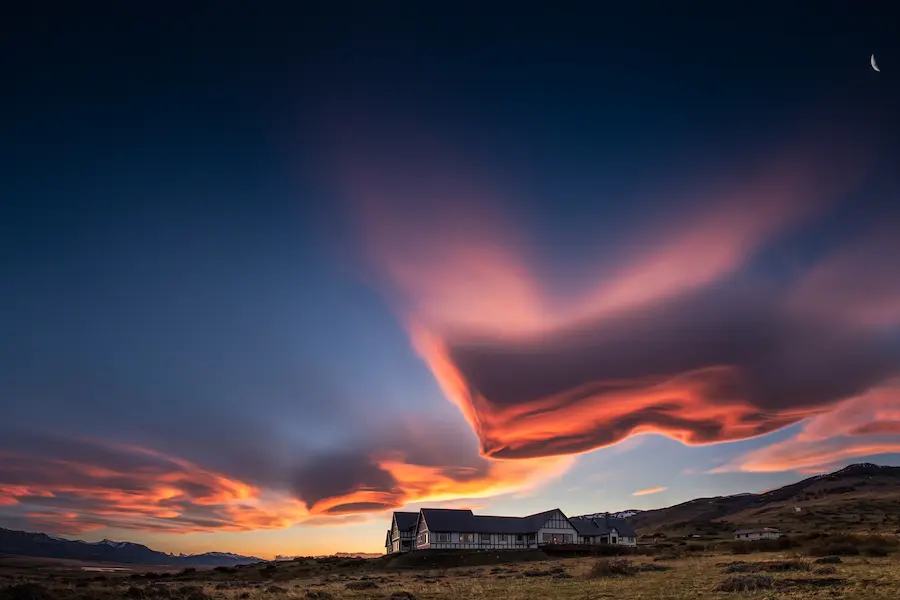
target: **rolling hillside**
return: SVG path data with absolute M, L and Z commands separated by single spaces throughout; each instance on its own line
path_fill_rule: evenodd
M 773 526 L 789 532 L 894 532 L 900 528 L 900 467 L 881 466 L 866 463 L 852 465 L 832 473 L 816 476 L 761 494 L 743 494 L 697 499 L 666 508 L 639 512 L 629 518 L 642 537 L 657 534 L 727 536 L 736 528 L 760 526 Z

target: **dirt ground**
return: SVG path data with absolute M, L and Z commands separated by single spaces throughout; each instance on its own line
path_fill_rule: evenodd
M 591 600 L 604 598 L 694 600 L 732 598 L 779 600 L 803 599 L 894 600 L 900 597 L 900 557 L 808 557 L 791 552 L 745 555 L 709 554 L 677 557 L 649 556 L 598 558 L 564 558 L 495 565 L 441 569 L 386 570 L 370 560 L 319 562 L 310 560 L 174 573 L 97 574 L 83 571 L 69 564 L 34 569 L 18 563 L 14 569 L 0 561 L 0 600 L 97 600 L 116 598 L 175 600 L 248 600 L 268 598 L 315 600 L 496 600 L 532 600 L 536 598 Z

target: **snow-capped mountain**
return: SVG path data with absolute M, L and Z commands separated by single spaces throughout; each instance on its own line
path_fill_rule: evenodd
M 606 516 L 613 518 L 623 518 L 623 519 L 631 517 L 641 512 L 640 510 L 632 509 L 618 512 L 602 512 L 584 515 L 575 518 L 584 518 L 588 519 L 599 518 Z

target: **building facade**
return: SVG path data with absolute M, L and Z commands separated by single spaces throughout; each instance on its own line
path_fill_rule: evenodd
M 569 518 L 558 508 L 523 517 L 475 515 L 471 510 L 422 508 L 418 513 L 393 513 L 392 526 L 386 540 L 386 553 L 394 553 L 423 549 L 517 549 L 536 548 L 549 544 L 612 544 L 632 546 L 636 544 L 636 535 L 632 527 L 623 519 L 599 519 Z
M 755 529 L 742 529 L 734 532 L 734 539 L 744 541 L 754 541 L 766 539 L 777 539 L 781 537 L 782 533 L 777 528 L 757 528 Z
M 418 513 L 412 512 L 393 512 L 391 528 L 389 532 L 390 538 L 390 549 L 387 553 L 394 553 L 407 552 L 413 549 L 415 537 L 415 530 L 417 521 Z
M 574 517 L 569 520 L 578 532 L 578 544 L 607 544 L 633 547 L 637 545 L 637 533 L 626 519 L 610 517 L 609 515 L 593 515 L 589 517 Z

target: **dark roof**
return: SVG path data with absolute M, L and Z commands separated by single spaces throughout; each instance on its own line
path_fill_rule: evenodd
M 510 534 L 522 534 L 535 533 L 550 517 L 558 508 L 524 517 L 517 517 L 474 515 L 471 510 L 449 509 L 428 509 L 424 508 L 421 510 L 430 531 L 437 532 L 460 532 Z
M 631 524 L 625 519 L 606 516 L 590 519 L 581 517 L 571 518 L 570 521 L 580 535 L 586 536 L 609 535 L 614 528 L 622 537 L 636 537 L 637 534 Z
M 398 527 L 401 531 L 407 531 L 414 530 L 416 527 L 418 519 L 418 513 L 414 512 L 402 512 L 398 511 L 393 513 L 395 519 L 397 523 Z
M 580 536 L 588 536 L 603 535 L 603 531 L 592 520 L 580 518 L 571 518 L 570 522 L 576 530 Z

